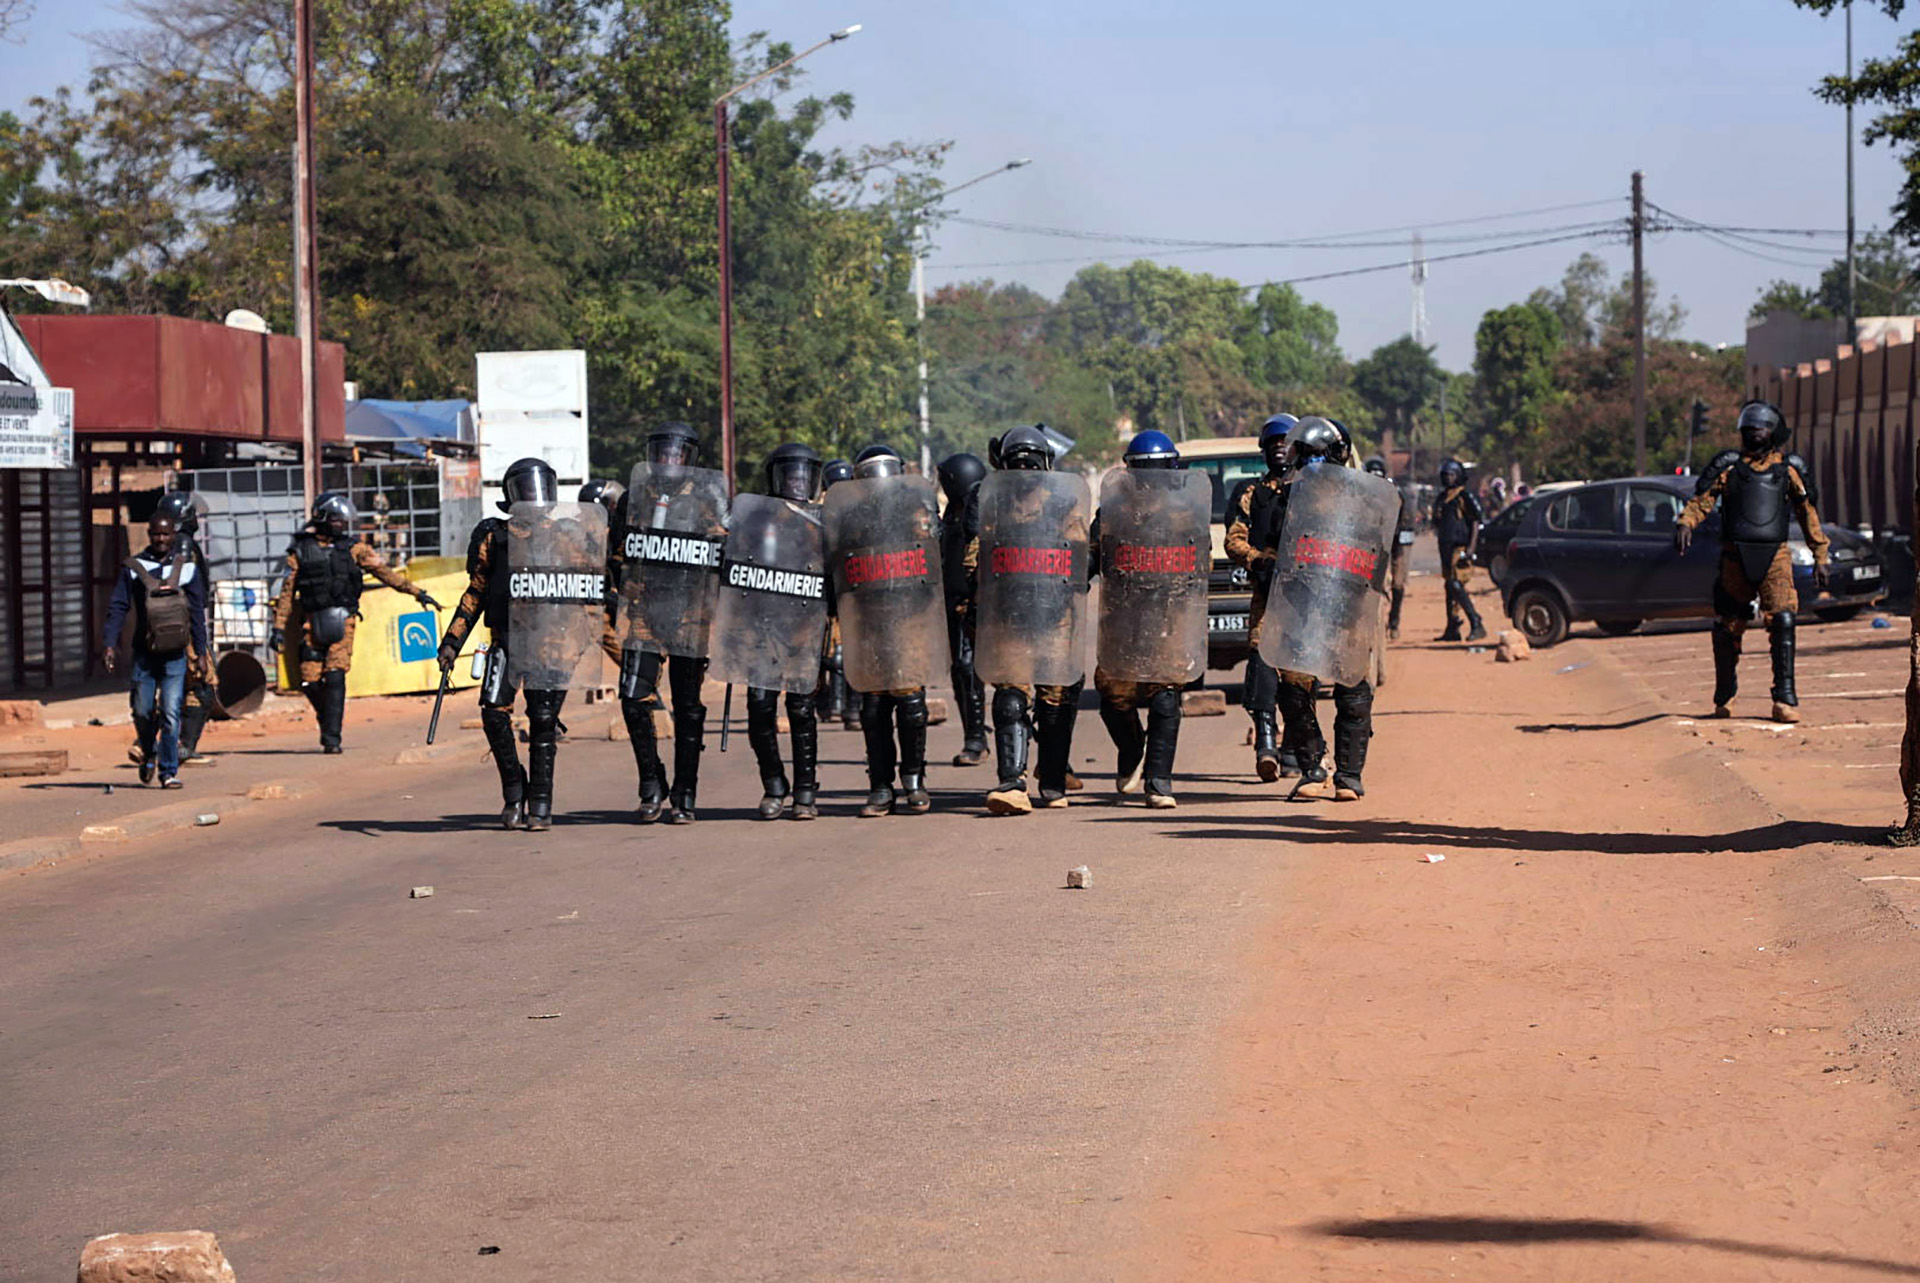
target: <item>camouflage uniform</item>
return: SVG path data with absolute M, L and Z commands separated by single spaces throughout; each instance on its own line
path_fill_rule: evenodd
M 1460 623 L 1468 622 L 1472 632 L 1483 632 L 1482 621 L 1472 603 L 1469 591 L 1472 567 L 1468 551 L 1475 531 L 1483 515 L 1479 502 L 1467 485 L 1449 487 L 1435 502 L 1433 520 L 1439 544 L 1448 621 L 1443 640 L 1460 640 Z

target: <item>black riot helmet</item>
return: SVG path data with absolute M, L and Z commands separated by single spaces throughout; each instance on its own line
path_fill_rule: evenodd
M 1288 433 L 1289 452 L 1293 466 L 1300 467 L 1311 461 L 1322 459 L 1343 466 L 1351 455 L 1351 440 L 1338 424 L 1321 416 L 1307 416 L 1300 419 Z
M 357 520 L 357 512 L 348 497 L 342 492 L 325 492 L 317 499 L 311 514 L 311 519 L 316 530 L 324 532 L 335 538 L 343 537 Z
M 937 471 L 940 485 L 950 505 L 964 504 L 971 492 L 981 484 L 987 474 L 987 466 L 981 459 L 970 453 L 955 453 L 939 463 Z
M 1008 430 L 999 440 L 1000 467 L 1009 470 L 1053 470 L 1055 459 L 1054 447 L 1046 435 L 1037 426 L 1020 426 Z
M 1791 433 L 1781 411 L 1771 403 L 1755 400 L 1745 403 L 1741 408 L 1737 425 L 1743 448 L 1751 454 L 1769 448 L 1778 448 L 1786 444 Z
M 515 503 L 555 504 L 558 500 L 558 484 L 556 471 L 540 457 L 524 457 L 509 466 L 502 478 L 503 497 L 497 504 L 504 511 L 509 511 Z
M 610 522 L 625 492 L 625 487 L 617 481 L 606 479 L 590 479 L 578 490 L 577 501 L 583 504 L 599 503 L 607 513 Z
M 164 514 L 173 518 L 179 533 L 188 536 L 196 535 L 198 528 L 198 508 L 193 494 L 185 491 L 169 491 L 162 495 L 155 510 L 156 514 Z
M 772 451 L 765 461 L 764 468 L 769 494 L 800 503 L 813 502 L 819 493 L 823 470 L 822 460 L 818 453 L 804 443 L 786 442 Z
M 1387 478 L 1389 473 L 1386 461 L 1380 456 L 1368 457 L 1363 466 L 1363 471 L 1381 478 Z
M 864 478 L 890 477 L 901 475 L 904 470 L 904 463 L 899 453 L 891 447 L 881 444 L 877 444 L 868 447 L 859 453 L 853 463 L 855 477 Z
M 682 421 L 669 421 L 656 426 L 648 435 L 646 441 L 646 461 L 655 468 L 690 467 L 697 466 L 701 443 L 695 429 Z
M 855 475 L 854 465 L 846 459 L 834 459 L 826 462 L 822 474 L 823 493 L 837 483 L 854 479 Z
M 1444 489 L 1451 489 L 1464 485 L 1466 477 L 1465 467 L 1458 459 L 1448 458 L 1440 466 L 1438 476 L 1440 486 Z

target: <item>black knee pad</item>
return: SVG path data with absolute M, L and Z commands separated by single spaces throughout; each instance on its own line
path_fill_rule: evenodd
M 1183 712 L 1182 693 L 1178 688 L 1163 689 L 1154 692 L 1148 703 L 1150 715 L 1157 718 L 1180 718 Z
M 525 698 L 529 740 L 554 740 L 557 736 L 561 702 L 564 696 L 564 692 L 528 691 Z
M 928 721 L 929 714 L 926 695 L 923 690 L 910 696 L 899 697 L 896 701 L 899 722 L 903 727 L 916 726 L 924 727 Z
M 657 680 L 661 660 L 659 656 L 636 649 L 622 651 L 618 693 L 622 700 L 642 703 L 652 707 L 658 707 Z
M 1026 720 L 1028 711 L 1028 698 L 1024 691 L 1010 687 L 998 687 L 994 692 L 992 703 L 993 719 L 996 725 Z

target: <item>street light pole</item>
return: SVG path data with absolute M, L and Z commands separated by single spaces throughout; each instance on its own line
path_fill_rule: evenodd
M 918 405 L 918 424 L 920 467 L 922 476 L 931 476 L 933 471 L 931 453 L 929 371 L 925 334 L 926 306 L 925 302 L 924 259 L 929 236 L 924 219 L 915 225 L 913 236 L 913 278 L 916 303 L 916 332 L 919 356 L 918 369 L 919 392 Z M 945 189 L 918 207 L 922 209 L 945 200 L 960 191 L 999 175 L 1030 164 L 1030 158 L 1018 158 L 952 187 Z
M 300 412 L 303 488 L 306 507 L 311 510 L 319 495 L 322 472 L 319 432 L 318 344 L 319 340 L 318 278 L 315 227 L 316 218 L 313 77 L 314 52 L 312 0 L 294 0 L 295 142 L 293 161 L 293 223 L 296 277 L 294 289 L 295 322 L 300 344 Z
M 718 249 L 719 257 L 721 454 L 730 494 L 734 489 L 736 455 L 733 416 L 732 364 L 732 283 L 729 196 L 729 154 L 730 148 L 728 103 L 732 98 L 788 68 L 822 48 L 845 39 L 861 30 L 861 24 L 852 24 L 721 94 L 714 102 L 718 190 Z

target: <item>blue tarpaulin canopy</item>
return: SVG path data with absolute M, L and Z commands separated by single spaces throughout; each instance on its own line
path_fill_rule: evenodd
M 462 430 L 469 421 L 470 402 L 463 400 L 408 402 L 371 399 L 364 399 L 346 403 L 345 434 L 349 441 L 387 444 L 397 452 L 423 458 L 426 452 L 422 442 L 470 440 L 470 434 Z

